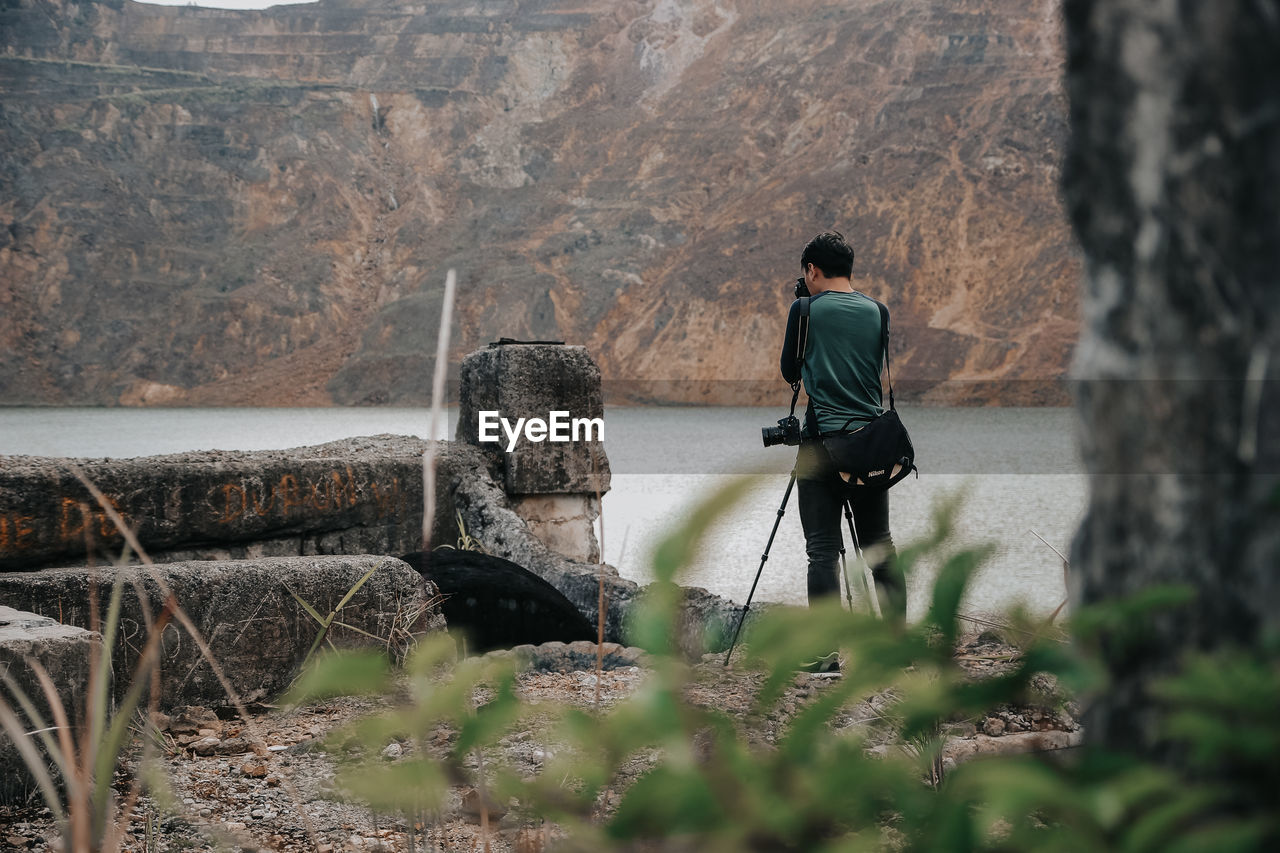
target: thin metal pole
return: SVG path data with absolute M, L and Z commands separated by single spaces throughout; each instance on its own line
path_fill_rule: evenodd
M 748 598 L 735 628 L 734 634 L 724 662 L 726 668 L 729 664 L 731 655 L 737 641 L 760 579 L 777 531 L 796 481 L 796 472 L 793 468 L 770 534 L 761 558 L 761 562 L 751 588 Z
M 846 499 L 844 506 L 846 521 L 859 563 L 860 574 L 867 599 L 869 613 L 878 618 L 883 618 L 874 585 L 874 578 L 868 580 L 869 566 L 866 561 L 854 525 L 851 503 Z M 846 588 L 850 584 L 846 573 Z
M 853 611 L 852 591 L 847 568 L 846 550 L 842 544 L 840 550 L 841 567 L 843 576 L 846 595 L 846 600 L 849 611 Z

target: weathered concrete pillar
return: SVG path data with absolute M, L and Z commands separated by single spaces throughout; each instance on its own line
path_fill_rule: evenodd
M 515 511 L 547 547 L 576 561 L 595 564 L 601 558 L 593 524 L 600 512 L 599 498 L 609 489 L 610 471 L 603 447 L 603 404 L 599 369 L 584 347 L 547 344 L 500 344 L 467 355 L 461 363 L 460 413 L 455 439 L 478 447 L 492 461 Z

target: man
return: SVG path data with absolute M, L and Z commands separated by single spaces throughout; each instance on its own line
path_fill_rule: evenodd
M 812 299 L 802 364 L 797 351 L 800 341 L 800 300 L 791 305 L 781 359 L 782 376 L 790 383 L 802 380 L 809 399 L 796 467 L 799 509 L 808 559 L 807 593 L 811 605 L 824 596 L 839 595 L 839 561 L 843 503 L 849 500 L 860 546 L 876 559 L 872 572 L 883 617 L 902 622 L 906 607 L 905 584 L 891 539 L 887 489 L 868 493 L 845 484 L 817 437 L 821 434 L 855 431 L 883 411 L 881 381 L 884 333 L 878 302 L 852 289 L 851 276 L 854 252 L 840 232 L 819 233 L 804 248 L 801 259 L 805 284 Z M 824 661 L 830 669 L 836 661 L 833 655 Z

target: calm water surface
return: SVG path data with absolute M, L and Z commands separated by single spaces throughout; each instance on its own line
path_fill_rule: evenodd
M 908 408 L 902 412 L 916 446 L 921 477 L 905 481 L 891 491 L 891 528 L 898 546 L 920 539 L 930 528 L 934 506 L 953 495 L 964 496 L 954 538 L 957 548 L 990 544 L 994 552 L 975 580 L 966 607 L 973 612 L 993 612 L 1020 602 L 1039 613 L 1051 612 L 1065 597 L 1062 560 L 1031 531 L 1065 553 L 1085 506 L 1086 488 L 1072 438 L 1074 411 L 1067 409 Z M 683 582 L 745 601 L 785 489 L 795 449 L 761 446 L 760 426 L 772 426 L 783 413 L 773 408 L 612 408 L 607 412 L 605 447 L 613 470 L 612 487 L 603 502 L 604 557 L 626 577 L 647 581 L 652 547 L 700 500 L 737 474 L 755 477 L 748 497 L 710 533 L 703 551 Z M 425 410 L 400 408 L 236 409 L 0 409 L 0 454 L 90 457 L 125 457 L 210 449 L 243 450 L 276 449 L 320 443 L 351 436 L 390 433 L 426 436 L 430 416 Z M 803 603 L 805 566 L 803 540 L 793 493 L 756 593 L 757 600 Z M 922 615 L 935 565 L 925 563 L 910 578 L 910 614 Z M 436 437 L 450 437 L 456 424 L 456 410 L 450 410 Z

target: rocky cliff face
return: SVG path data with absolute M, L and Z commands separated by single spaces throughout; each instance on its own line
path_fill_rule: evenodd
M 844 230 L 858 250 L 854 286 L 887 302 L 895 314 L 894 378 L 930 399 L 957 401 L 1061 401 L 1056 389 L 1077 333 L 1077 262 L 1056 192 L 1066 130 L 1055 0 L 787 0 L 334 0 L 251 13 L 142 5 L 118 0 L 0 0 L 0 402 L 10 404 L 414 404 L 427 399 L 444 271 L 455 266 L 461 276 L 453 359 L 500 336 L 562 339 L 590 347 L 613 399 L 775 401 L 785 390 L 776 369 L 781 327 L 804 240 L 829 226 Z

